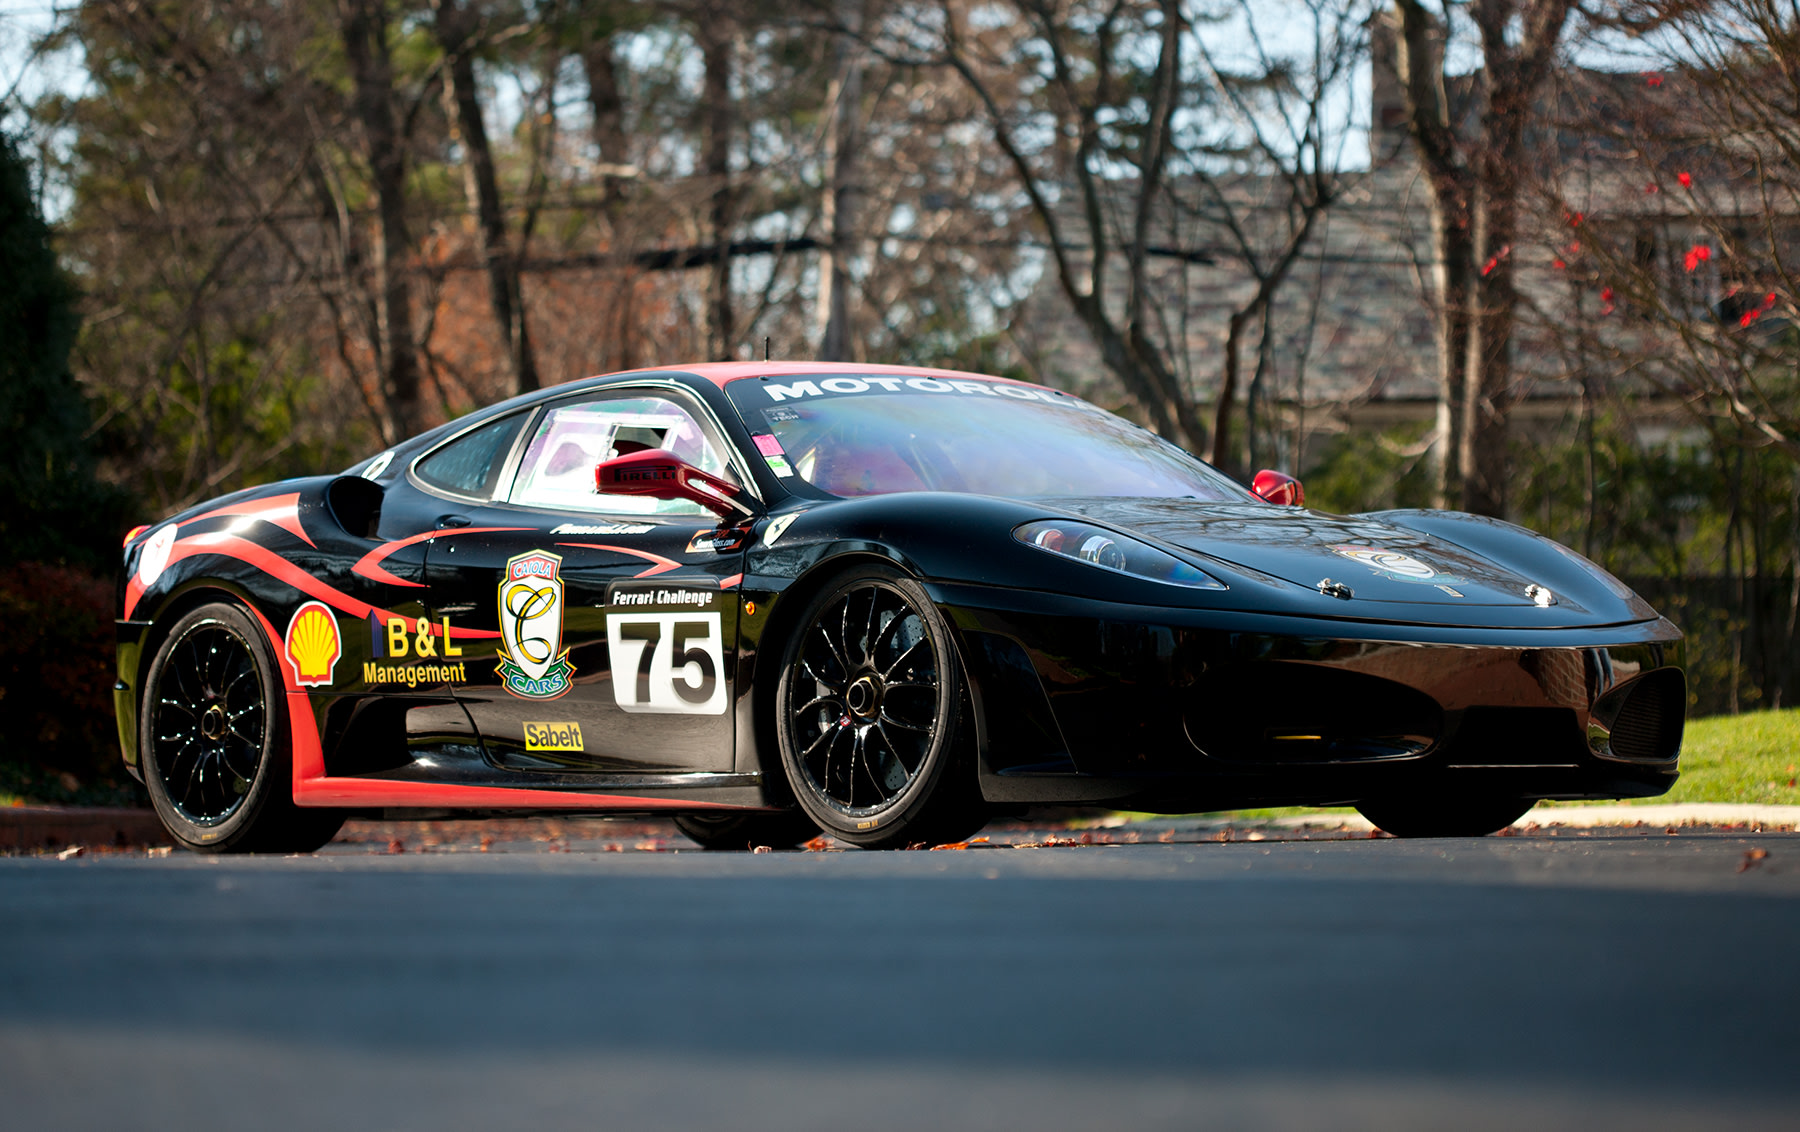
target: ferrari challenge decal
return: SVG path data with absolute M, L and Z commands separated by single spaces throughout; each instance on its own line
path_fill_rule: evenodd
M 523 726 L 526 750 L 531 751 L 562 752 L 584 752 L 584 746 L 579 723 L 571 722 L 525 722 Z
M 1427 583 L 1452 582 L 1456 579 L 1409 555 L 1369 546 L 1339 545 L 1330 547 L 1335 553 L 1364 565 L 1379 574 L 1401 581 Z
M 723 679 L 724 664 L 720 614 L 716 612 L 685 612 L 677 613 L 608 613 L 606 619 L 615 703 L 626 712 L 721 715 L 726 711 L 727 701 Z
M 497 670 L 506 691 L 519 698 L 543 700 L 555 699 L 570 691 L 573 668 L 562 645 L 564 588 L 560 573 L 562 557 L 539 549 L 509 559 L 499 587 L 499 614 L 502 643 Z
M 717 595 L 713 591 L 657 588 L 653 589 L 614 589 L 608 603 L 614 606 L 652 606 L 689 605 L 704 607 L 712 605 Z
M 342 643 L 336 618 L 333 612 L 321 602 L 309 601 L 301 606 L 290 621 L 286 634 L 284 652 L 294 672 L 296 682 L 302 686 L 319 686 L 332 684 L 335 665 L 342 654 Z

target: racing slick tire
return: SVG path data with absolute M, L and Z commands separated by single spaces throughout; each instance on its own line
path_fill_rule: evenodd
M 1536 799 L 1409 796 L 1402 798 L 1373 799 L 1356 803 L 1357 810 L 1376 827 L 1398 838 L 1471 837 L 1484 836 L 1506 828 L 1536 805 Z
M 776 728 L 783 767 L 801 809 L 828 835 L 863 848 L 895 848 L 960 840 L 985 825 L 989 814 L 980 797 L 973 759 L 973 731 L 959 662 L 947 623 L 918 583 L 893 568 L 870 563 L 835 576 L 812 596 L 786 643 L 776 697 Z
M 140 717 L 139 748 L 144 781 L 161 823 L 182 847 L 209 853 L 310 852 L 329 842 L 345 821 L 341 811 L 297 808 L 292 801 L 291 744 L 283 685 L 257 625 L 237 606 L 221 602 L 195 608 L 177 621 L 156 652 L 148 674 Z
M 682 833 L 705 849 L 739 851 L 764 846 L 774 849 L 792 848 L 818 836 L 820 830 L 803 812 L 789 811 L 777 814 L 686 814 L 675 816 L 672 821 Z

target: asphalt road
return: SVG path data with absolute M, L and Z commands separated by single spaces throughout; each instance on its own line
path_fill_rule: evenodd
M 903 1129 L 1800 1127 L 1800 834 L 1598 832 L 1420 843 L 1370 840 L 1185 843 L 899 853 L 444 852 L 385 855 L 353 843 L 312 858 L 224 860 L 182 854 L 0 859 L 0 1127 L 142 1129 Z

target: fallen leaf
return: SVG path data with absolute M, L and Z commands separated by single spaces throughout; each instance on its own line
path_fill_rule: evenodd
M 80 845 L 71 845 L 60 852 L 56 855 L 58 860 L 68 860 L 81 857 L 85 855 L 86 851 L 85 847 Z
M 402 854 L 406 851 L 404 841 L 399 838 L 394 838 L 389 841 L 386 851 L 389 854 Z
M 147 849 L 147 856 L 151 858 L 157 858 L 168 857 L 172 851 L 172 847 L 168 846 L 160 846 Z
M 970 842 L 964 841 L 955 842 L 942 844 L 931 847 L 932 851 L 940 851 L 947 850 L 956 851 L 967 850 Z
M 1173 841 L 1175 836 L 1175 831 L 1172 829 L 1168 829 L 1161 832 L 1158 836 L 1158 841 L 1162 843 L 1168 843 Z
M 1770 855 L 1766 849 L 1757 848 L 1746 851 L 1736 871 L 1742 873 L 1758 866 Z
M 970 839 L 968 844 L 986 844 L 990 842 L 990 838 L 984 835 Z
M 772 847 L 767 845 L 756 845 L 751 847 L 751 852 L 756 854 L 769 853 L 773 852 Z
M 817 852 L 827 850 L 831 844 L 831 839 L 822 833 L 803 844 L 802 848 L 807 851 Z
M 484 853 L 489 852 L 494 842 L 494 838 L 490 835 L 485 834 L 481 836 L 479 843 L 479 851 Z

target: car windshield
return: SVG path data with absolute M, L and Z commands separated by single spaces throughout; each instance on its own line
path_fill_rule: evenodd
M 762 456 L 779 477 L 798 477 L 835 496 L 860 496 L 912 491 L 949 491 L 1019 498 L 1090 496 L 1241 500 L 1254 498 L 1233 481 L 1152 433 L 1070 395 L 1037 387 L 993 381 L 860 374 L 819 378 L 742 380 L 727 387 Z

